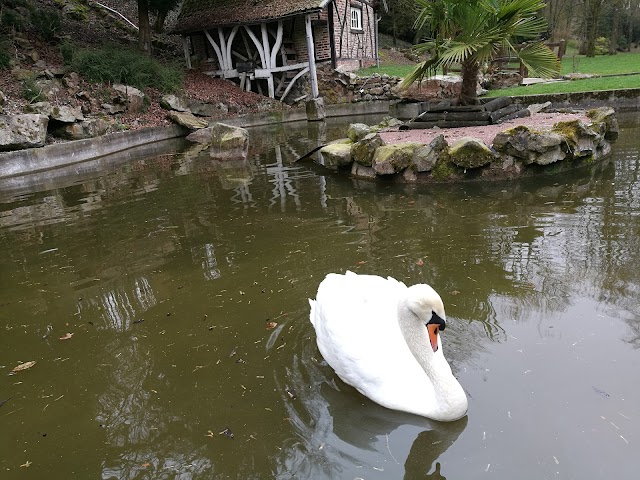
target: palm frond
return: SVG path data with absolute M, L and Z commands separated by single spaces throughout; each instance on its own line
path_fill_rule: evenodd
M 518 57 L 529 71 L 530 75 L 545 78 L 551 78 L 558 75 L 560 68 L 560 64 L 555 53 L 541 42 L 536 42 L 527 45 L 518 52 Z
M 428 77 L 435 73 L 437 69 L 441 64 L 440 59 L 436 57 L 420 62 L 411 73 L 405 77 L 399 85 L 400 90 L 401 89 L 409 88 L 408 87 L 417 81 L 421 81 L 423 78 Z

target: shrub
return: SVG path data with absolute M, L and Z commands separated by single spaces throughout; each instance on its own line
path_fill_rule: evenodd
M 609 41 L 610 40 L 605 37 L 599 37 L 596 39 L 595 46 L 595 54 L 598 55 L 604 55 L 608 54 L 609 50 Z
M 22 95 L 29 103 L 33 103 L 45 101 L 47 99 L 43 92 L 41 87 L 37 83 L 37 79 L 35 74 L 24 79 L 22 85 Z
M 31 23 L 40 36 L 47 42 L 52 43 L 56 40 L 58 34 L 61 29 L 61 18 L 57 11 L 50 9 L 42 9 L 40 10 L 35 10 L 31 15 Z
M 74 53 L 75 50 L 73 44 L 67 41 L 65 41 L 60 44 L 59 49 L 65 65 L 69 65 L 73 63 Z
M 0 70 L 7 69 L 11 67 L 11 57 L 10 53 L 11 49 L 11 46 L 10 42 L 0 38 Z
M 127 49 L 120 46 L 110 46 L 99 49 L 85 49 L 74 52 L 72 63 L 74 69 L 88 80 L 95 82 L 102 82 L 121 83 L 131 85 L 141 89 L 152 87 L 164 92 L 172 92 L 181 88 L 183 77 L 182 71 L 174 66 L 161 63 L 136 50 Z
M 0 9 L 0 27 L 11 29 L 17 31 L 23 31 L 26 27 L 27 22 L 23 16 L 16 10 L 9 8 Z

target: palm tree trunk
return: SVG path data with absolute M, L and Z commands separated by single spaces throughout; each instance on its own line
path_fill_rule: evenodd
M 459 99 L 459 103 L 463 105 L 477 104 L 477 85 L 480 67 L 476 61 L 470 60 L 462 63 L 462 69 L 461 73 L 462 77 L 462 84 Z

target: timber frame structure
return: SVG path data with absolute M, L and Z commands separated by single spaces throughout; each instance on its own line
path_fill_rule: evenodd
M 377 19 L 373 0 L 184 0 L 174 32 L 182 36 L 187 68 L 198 67 L 207 74 L 235 81 L 243 89 L 283 100 L 288 96 L 297 81 L 308 75 L 313 99 L 319 97 L 316 64 L 330 62 L 332 67 L 352 70 L 377 63 Z

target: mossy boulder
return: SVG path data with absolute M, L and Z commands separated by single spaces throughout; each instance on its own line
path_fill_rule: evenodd
M 558 122 L 553 126 L 552 131 L 562 136 L 564 139 L 567 151 L 573 158 L 577 158 L 592 155 L 600 144 L 603 137 L 579 120 L 572 120 L 565 122 Z
M 376 173 L 372 167 L 368 166 L 364 166 L 358 163 L 354 162 L 352 166 L 351 174 L 355 177 L 359 178 L 370 179 L 376 179 Z
M 348 138 L 354 143 L 359 141 L 369 134 L 372 133 L 371 129 L 368 125 L 361 123 L 354 123 L 349 125 L 347 133 Z
M 479 168 L 488 164 L 496 159 L 496 155 L 485 143 L 478 139 L 470 137 L 462 137 L 449 147 L 448 155 L 449 161 L 458 166 L 465 169 Z
M 419 143 L 408 142 L 388 145 L 377 148 L 373 157 L 372 166 L 375 172 L 379 175 L 387 175 L 397 173 L 402 171 L 412 163 L 415 151 L 423 145 Z
M 96 137 L 107 133 L 112 126 L 114 122 L 99 118 L 94 118 L 79 122 L 62 124 L 60 127 L 53 130 L 53 135 L 57 137 L 69 140 L 77 140 Z
M 431 171 L 439 158 L 447 153 L 448 149 L 448 144 L 443 134 L 439 135 L 427 145 L 420 146 L 415 152 L 410 166 L 413 171 L 418 172 L 426 172 Z
M 352 163 L 351 150 L 352 145 L 349 143 L 332 143 L 321 148 L 319 152 L 321 157 L 322 164 L 327 167 L 341 167 L 350 165 Z
M 206 128 L 208 125 L 207 121 L 196 118 L 193 114 L 186 112 L 170 111 L 167 115 L 168 118 L 179 125 L 181 125 L 191 130 L 194 130 L 202 128 Z
M 534 131 L 525 126 L 518 126 L 499 133 L 495 138 L 492 145 L 496 151 L 503 153 L 522 160 L 524 164 L 533 164 L 546 165 L 564 159 L 566 155 L 561 147 L 564 142 L 564 137 L 555 132 Z
M 246 129 L 222 123 L 216 123 L 211 126 L 211 147 L 210 154 L 212 158 L 231 159 L 246 159 L 248 153 L 249 141 L 249 133 Z M 179 113 L 182 115 L 192 115 L 185 113 Z M 174 114 L 179 112 L 170 112 Z
M 378 132 L 386 128 L 397 127 L 405 123 L 400 120 L 390 116 L 383 118 L 383 120 L 377 124 L 370 127 L 372 132 Z
M 351 157 L 353 161 L 365 166 L 371 166 L 374 154 L 377 148 L 386 145 L 378 133 L 370 133 L 359 141 L 351 145 Z
M 431 171 L 431 175 L 434 180 L 441 181 L 448 181 L 453 179 L 457 176 L 459 169 L 457 166 L 449 161 L 448 155 L 443 155 L 438 158 Z
M 613 141 L 617 139 L 619 134 L 619 127 L 614 108 L 602 107 L 600 108 L 594 109 L 587 111 L 587 116 L 591 119 L 594 124 L 599 126 L 603 135 L 606 140 Z

